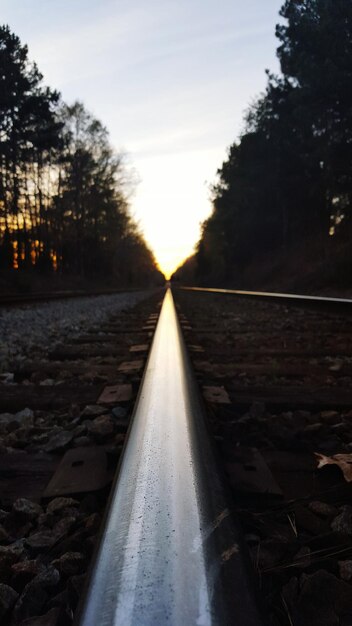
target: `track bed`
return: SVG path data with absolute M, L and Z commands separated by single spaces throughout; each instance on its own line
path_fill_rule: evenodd
M 232 494 L 232 505 L 241 523 L 271 624 L 275 626 L 332 626 L 352 624 L 352 508 L 351 504 L 352 488 L 337 465 L 327 465 L 318 470 L 316 453 L 329 457 L 338 454 L 352 454 L 352 336 L 350 316 L 309 310 L 292 306 L 204 293 L 177 291 L 175 296 L 193 363 L 208 408 L 208 425 L 216 443 L 219 461 Z

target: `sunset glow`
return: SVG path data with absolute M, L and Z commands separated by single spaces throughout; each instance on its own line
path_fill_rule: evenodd
M 128 163 L 137 175 L 139 184 L 131 199 L 131 211 L 139 222 L 162 270 L 169 275 L 183 259 L 191 254 L 198 238 L 200 224 L 210 213 L 209 186 L 215 179 L 216 171 L 226 156 L 226 148 L 241 131 L 243 110 L 265 85 L 264 68 L 276 69 L 274 27 L 282 0 L 252 0 L 245 5 L 239 0 L 215 2 L 203 1 L 171 3 L 158 0 L 146 3 L 139 0 L 129 2 L 68 0 L 47 2 L 35 0 L 24 2 L 4 0 L 2 4 L 2 19 L 28 44 L 30 57 L 36 60 L 47 83 L 60 90 L 65 101 L 81 100 L 109 129 L 114 146 L 127 154 Z

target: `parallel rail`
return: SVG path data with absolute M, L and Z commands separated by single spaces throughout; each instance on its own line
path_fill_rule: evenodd
M 264 623 L 257 606 L 256 596 L 240 540 L 240 534 L 232 519 L 203 418 L 203 409 L 186 350 L 171 293 L 169 288 L 166 293 L 124 451 L 117 475 L 87 589 L 76 623 L 82 626 L 163 626 L 167 624 L 176 626 L 209 625 L 259 626 Z
M 303 295 L 288 293 L 263 292 L 213 288 L 190 287 L 176 287 L 186 291 L 219 294 L 271 301 L 280 304 L 292 304 L 292 305 L 323 309 L 327 311 L 346 313 L 352 313 L 352 299 Z

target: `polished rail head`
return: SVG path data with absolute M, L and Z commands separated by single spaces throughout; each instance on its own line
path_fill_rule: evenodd
M 335 311 L 352 312 L 352 299 L 316 296 L 287 293 L 265 292 L 215 288 L 191 287 L 182 286 L 176 288 L 186 291 L 239 296 L 250 298 L 256 298 L 284 304 L 291 304 L 299 306 L 306 306 L 320 308 L 324 308 L 328 310 Z
M 188 359 L 170 290 L 167 290 L 162 308 L 123 456 L 86 595 L 77 623 L 81 626 L 152 626 L 165 625 L 186 626 L 191 625 L 206 626 L 232 624 L 236 626 L 256 626 L 262 624 L 246 563 L 240 547 L 240 538 L 227 507 L 221 482 L 216 471 L 212 447 L 208 439 L 203 419 L 202 406 Z

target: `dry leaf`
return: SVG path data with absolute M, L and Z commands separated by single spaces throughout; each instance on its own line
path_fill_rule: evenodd
M 326 465 L 331 464 L 337 465 L 342 470 L 344 477 L 347 482 L 352 482 L 352 454 L 337 454 L 329 457 L 319 453 L 314 453 L 317 458 L 318 462 L 318 469 Z

